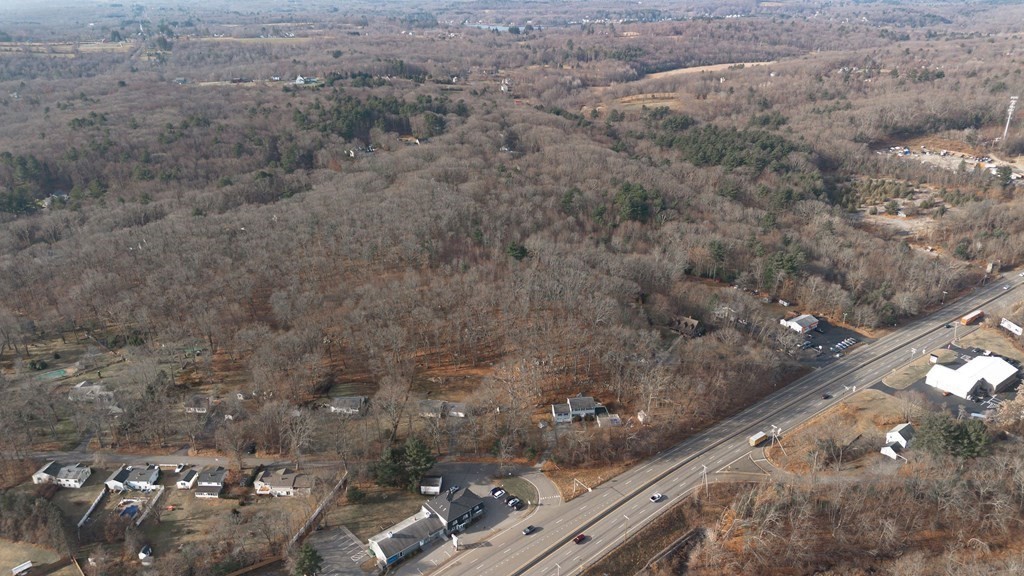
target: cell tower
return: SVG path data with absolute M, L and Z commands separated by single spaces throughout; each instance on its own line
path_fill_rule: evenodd
M 1001 141 L 1005 144 L 1009 128 L 1013 113 L 1015 109 L 1018 98 L 1017 96 L 1012 96 L 1010 99 L 1010 103 L 1008 107 L 1007 114 L 1007 119 L 1003 135 Z

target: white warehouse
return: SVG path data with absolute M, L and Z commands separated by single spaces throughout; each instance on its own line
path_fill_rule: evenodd
M 1016 380 L 1018 369 L 1000 357 L 994 356 L 979 356 L 972 359 L 965 364 L 955 369 L 940 365 L 933 366 L 926 376 L 926 383 L 944 392 L 966 399 L 982 389 L 991 395 L 1004 391 Z
M 804 314 L 791 319 L 780 319 L 780 324 L 789 328 L 801 334 L 806 333 L 816 328 L 819 322 L 817 318 L 809 314 Z

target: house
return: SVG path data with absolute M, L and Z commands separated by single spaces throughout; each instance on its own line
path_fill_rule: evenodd
M 888 443 L 882 447 L 880 453 L 894 460 L 901 456 L 899 454 L 902 450 L 901 446 L 897 443 Z
M 194 495 L 198 498 L 218 498 L 223 488 L 227 470 L 223 467 L 219 466 L 214 468 L 206 468 L 198 475 L 197 482 L 197 487 Z
M 703 335 L 705 331 L 703 326 L 699 320 L 689 317 L 685 317 L 676 318 L 672 323 L 672 327 L 677 333 L 691 337 L 697 337 Z
M 52 483 L 63 487 L 80 489 L 91 474 L 91 469 L 78 463 L 67 465 L 60 465 L 54 461 L 50 461 L 39 470 L 32 475 L 33 484 L 45 484 Z
M 419 512 L 375 536 L 369 538 L 369 547 L 382 565 L 389 566 L 395 564 L 437 538 L 461 532 L 473 521 L 484 513 L 483 500 L 465 488 L 452 492 L 444 492 L 423 504 Z
M 421 400 L 419 403 L 419 416 L 426 418 L 440 418 L 444 414 L 446 402 L 439 400 L 427 400 Z
M 886 433 L 886 437 L 885 440 L 887 444 L 895 443 L 899 444 L 902 448 L 906 448 L 908 443 L 914 434 L 914 429 L 910 423 L 904 423 L 896 426 Z
M 128 490 L 150 491 L 156 489 L 159 472 L 159 468 L 154 465 L 149 465 L 142 467 L 125 466 L 123 465 L 108 478 L 104 483 L 109 490 L 118 492 Z
M 319 79 L 315 77 L 306 77 L 299 75 L 294 82 L 295 85 L 313 85 L 318 83 Z
M 184 409 L 185 413 L 194 414 L 205 414 L 209 411 L 210 405 L 210 401 L 209 397 L 198 395 L 192 395 L 184 404 Z
M 555 423 L 568 423 L 572 422 L 572 417 L 569 404 L 552 404 L 552 412 Z
M 279 468 L 277 469 L 265 469 L 258 474 L 254 483 L 255 492 L 260 495 L 285 496 L 293 496 L 297 494 L 307 495 L 311 493 L 312 483 L 307 475 L 296 472 L 287 468 Z
M 583 418 L 587 416 L 595 416 L 598 404 L 592 397 L 582 396 L 575 396 L 567 399 L 568 406 L 572 417 L 578 417 Z
M 819 321 L 813 316 L 808 314 L 804 314 L 791 319 L 780 319 L 780 324 L 789 328 L 801 334 L 803 334 L 811 331 L 818 327 Z
M 350 396 L 334 398 L 325 406 L 333 413 L 339 413 L 343 415 L 349 415 L 360 416 L 365 413 L 368 404 L 366 396 Z
M 467 405 L 464 403 L 446 402 L 444 406 L 444 415 L 448 417 L 466 418 L 468 412 Z
M 93 402 L 105 405 L 110 405 L 114 404 L 114 396 L 113 392 L 106 390 L 104 386 L 99 384 L 95 384 L 87 380 L 79 383 L 72 388 L 69 392 L 68 399 L 73 402 Z
M 440 493 L 443 482 L 443 476 L 425 476 L 421 478 L 419 489 L 421 494 L 428 495 L 439 495 Z
M 35 473 L 32 476 L 32 480 L 33 484 L 37 484 L 53 483 L 60 471 L 61 466 L 54 461 L 50 461 Z
M 188 490 L 194 488 L 197 482 L 198 472 L 194 469 L 189 469 L 176 483 L 176 488 Z
M 981 391 L 991 395 L 1004 391 L 1017 380 L 1018 369 L 1004 359 L 997 356 L 977 356 L 955 369 L 939 364 L 933 365 L 926 376 L 926 384 L 945 392 L 966 399 Z

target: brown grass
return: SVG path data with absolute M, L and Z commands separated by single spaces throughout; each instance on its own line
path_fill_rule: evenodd
M 544 464 L 543 473 L 555 484 L 561 495 L 564 502 L 567 502 L 586 493 L 586 489 L 575 483 L 574 479 L 578 480 L 588 487 L 593 488 L 629 469 L 633 463 L 630 462 L 584 468 L 559 468 L 550 462 Z

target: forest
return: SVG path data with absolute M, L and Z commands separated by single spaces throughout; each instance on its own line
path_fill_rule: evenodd
M 796 309 L 872 335 L 910 320 L 982 282 L 989 262 L 1007 269 L 1024 263 L 1024 208 L 1016 178 L 1024 137 L 1017 117 L 1002 138 L 1008 103 L 1021 86 L 1021 6 L 978 2 L 833 3 L 657 2 L 627 11 L 615 3 L 426 3 L 421 11 L 395 3 L 253 3 L 245 8 L 165 2 L 84 7 L 40 24 L 36 5 L 20 0 L 0 8 L 0 384 L 0 457 L 12 471 L 34 448 L 73 445 L 90 437 L 103 449 L 161 447 L 184 438 L 193 450 L 217 450 L 237 460 L 251 441 L 272 454 L 340 457 L 355 477 L 396 479 L 390 464 L 413 439 L 438 456 L 531 460 L 543 455 L 569 468 L 632 462 L 737 411 L 807 372 L 778 318 Z M 654 415 L 649 425 L 619 430 L 580 428 L 548 441 L 537 424 L 552 403 L 578 393 L 596 396 L 625 416 Z M 105 407 L 74 405 L 64 382 L 37 384 L 63 345 L 81 350 L 83 373 L 117 359 L 103 379 L 124 415 L 112 421 Z M 810 512 L 759 507 L 754 500 L 812 502 L 820 488 L 808 485 L 737 502 L 736 520 L 764 525 L 760 516 Z M 428 397 L 465 401 L 480 418 L 428 420 L 416 417 L 415 401 Z M 371 396 L 369 418 L 341 420 L 321 409 L 339 389 Z M 888 153 L 911 141 L 957 154 L 947 169 Z M 175 408 L 194 394 L 209 395 L 233 420 L 194 418 Z M 733 562 L 725 545 L 699 553 L 708 575 Z M 811 546 L 780 529 L 761 539 L 773 554 L 779 546 Z M 697 319 L 705 335 L 680 333 L 681 318 Z M 886 486 L 893 496 L 917 501 L 907 486 Z M 995 157 L 1006 172 L 988 170 L 981 156 Z

